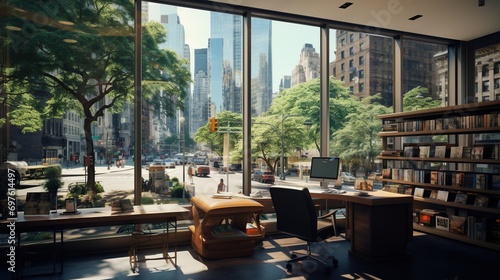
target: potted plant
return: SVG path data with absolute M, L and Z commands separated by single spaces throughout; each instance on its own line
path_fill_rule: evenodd
M 60 188 L 65 184 L 63 183 L 61 178 L 62 176 L 62 167 L 59 165 L 51 165 L 44 169 L 44 173 L 46 180 L 45 184 L 44 185 L 44 189 L 50 194 L 51 204 L 51 208 L 53 209 L 57 209 L 57 193 Z

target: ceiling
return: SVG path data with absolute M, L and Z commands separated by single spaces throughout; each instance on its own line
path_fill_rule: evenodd
M 239 0 L 235 1 L 219 0 L 211 0 L 223 4 L 230 3 L 243 6 L 326 19 L 341 22 L 352 23 L 372 27 L 363 32 L 372 33 L 379 28 L 393 30 L 463 41 L 468 41 L 500 31 L 500 0 L 494 0 L 306 0 Z M 338 7 L 347 2 L 353 3 L 348 8 L 342 9 Z M 423 16 L 415 20 L 408 19 L 416 15 Z M 479 6 L 479 2 L 483 2 L 484 6 Z

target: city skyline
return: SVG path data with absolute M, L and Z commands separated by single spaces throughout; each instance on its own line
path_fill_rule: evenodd
M 306 43 L 312 44 L 318 53 L 320 52 L 320 31 L 319 27 L 288 23 L 277 21 L 272 21 L 272 51 L 273 55 L 272 66 L 272 74 L 273 78 L 272 85 L 273 93 L 278 92 L 281 79 L 286 75 L 291 75 L 293 69 L 299 62 L 301 51 Z M 194 59 L 194 49 L 208 48 L 208 40 L 210 37 L 210 12 L 206 11 L 187 8 L 177 7 L 177 12 L 180 18 L 180 22 L 184 27 L 186 36 L 185 41 L 189 46 L 191 54 L 191 59 Z M 335 34 L 333 29 L 330 36 L 330 53 L 331 59 L 328 61 L 333 61 L 335 57 Z M 160 9 L 149 9 L 149 16 L 154 19 L 159 18 Z M 295 35 L 298 33 L 302 34 L 299 41 Z M 191 62 L 191 72 L 194 73 L 194 66 Z M 154 6 L 161 4 L 150 3 Z

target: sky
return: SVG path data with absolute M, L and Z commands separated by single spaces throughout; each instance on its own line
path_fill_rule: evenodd
M 272 37 L 273 55 L 273 93 L 278 91 L 281 78 L 286 75 L 290 75 L 294 67 L 298 64 L 300 57 L 300 53 L 305 43 L 311 43 L 317 52 L 320 53 L 320 29 L 316 27 L 273 21 Z M 191 60 L 194 61 L 194 49 L 207 48 L 210 34 L 210 12 L 206 11 L 179 7 L 177 11 L 180 18 L 180 23 L 185 27 L 185 43 L 190 46 L 191 56 Z M 330 56 L 334 55 L 333 51 L 330 51 Z M 193 69 L 194 63 L 190 63 Z M 300 38 L 296 35 L 300 33 Z

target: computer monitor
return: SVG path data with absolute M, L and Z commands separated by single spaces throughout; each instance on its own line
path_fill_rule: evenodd
M 340 159 L 337 157 L 313 157 L 311 163 L 310 176 L 310 180 L 313 181 L 327 182 L 332 184 L 337 185 L 341 184 L 339 175 L 340 167 Z

